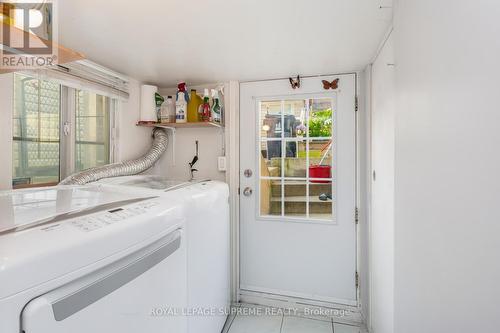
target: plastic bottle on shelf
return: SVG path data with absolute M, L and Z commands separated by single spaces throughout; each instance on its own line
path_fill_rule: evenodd
M 187 107 L 189 99 L 189 97 L 187 94 L 186 89 L 186 85 L 184 82 L 180 82 L 178 86 L 178 91 L 176 97 L 175 109 L 176 113 L 176 122 L 179 123 L 186 123 L 187 121 Z
M 196 122 L 200 121 L 199 113 L 198 113 L 200 105 L 203 103 L 203 99 L 197 94 L 195 89 L 191 89 L 191 92 L 189 102 L 187 108 L 187 121 L 190 122 Z
M 157 93 L 155 93 L 155 105 L 157 118 L 157 122 L 161 122 L 161 107 L 164 102 L 164 97 Z
M 211 121 L 218 123 L 222 122 L 221 121 L 221 107 L 218 92 L 216 89 L 212 89 L 212 101 L 211 117 Z
M 204 92 L 203 103 L 200 105 L 199 112 L 201 115 L 203 121 L 206 122 L 210 121 L 211 115 L 210 99 L 209 95 L 209 91 L 208 89 L 204 89 Z
M 162 104 L 161 109 L 161 123 L 175 123 L 176 113 L 175 108 L 175 104 L 172 98 L 172 96 L 168 96 L 164 103 Z

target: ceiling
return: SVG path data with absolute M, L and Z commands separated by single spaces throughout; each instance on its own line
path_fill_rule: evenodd
M 373 57 L 389 26 L 392 14 L 391 10 L 379 7 L 391 6 L 389 0 L 213 0 L 206 1 L 154 0 L 131 1 L 116 0 L 67 0 L 58 2 L 59 16 L 59 41 L 63 45 L 84 53 L 91 60 L 144 82 L 170 88 L 183 79 L 192 85 L 227 80 L 250 80 L 289 77 L 294 74 L 309 75 L 337 73 L 362 69 Z

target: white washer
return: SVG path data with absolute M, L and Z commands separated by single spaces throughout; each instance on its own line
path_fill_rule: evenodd
M 159 332 L 220 333 L 225 322 L 230 303 L 229 211 L 228 198 L 229 192 L 226 183 L 209 181 L 194 183 L 169 181 L 149 176 L 135 176 L 110 179 L 91 185 L 4 192 L 0 194 L 0 332 L 18 332 L 23 330 L 27 333 L 64 332 Z
M 187 332 L 187 318 L 183 316 L 167 315 L 158 312 L 158 308 L 181 309 L 187 307 L 187 268 L 185 228 L 186 212 L 186 203 L 172 192 L 155 197 L 145 193 L 128 193 L 101 185 L 81 186 L 5 192 L 0 193 L 0 332 L 52 333 L 109 332 Z
M 109 178 L 99 182 L 125 193 L 141 193 L 149 195 L 168 196 L 174 195 L 186 204 L 187 269 L 187 288 L 188 296 L 186 312 L 188 320 L 188 333 L 220 333 L 225 323 L 230 306 L 230 233 L 229 210 L 229 190 L 227 184 L 217 181 L 205 181 L 187 182 L 167 180 L 157 176 L 140 175 L 125 177 Z

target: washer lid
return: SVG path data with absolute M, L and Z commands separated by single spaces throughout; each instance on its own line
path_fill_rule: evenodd
M 187 181 L 171 180 L 167 179 L 160 176 L 152 175 L 135 175 L 133 176 L 127 176 L 108 178 L 100 180 L 99 183 L 114 185 L 126 186 L 143 188 L 157 190 L 166 190 L 172 188 L 176 188 L 185 184 L 191 184 Z
M 11 231 L 23 229 L 34 224 L 45 223 L 59 218 L 60 220 L 66 214 L 80 212 L 83 214 L 89 209 L 89 214 L 92 208 L 99 207 L 109 208 L 111 204 L 115 203 L 120 205 L 129 204 L 149 197 L 142 195 L 138 195 L 133 193 L 117 192 L 105 187 L 101 185 L 85 185 L 83 186 L 64 186 L 54 187 L 32 190 L 17 190 L 0 192 L 0 234 Z

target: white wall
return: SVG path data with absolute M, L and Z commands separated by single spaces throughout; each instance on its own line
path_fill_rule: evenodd
M 492 0 L 400 0 L 395 11 L 395 40 L 397 97 L 395 164 L 395 333 L 498 332 L 500 325 L 499 307 L 500 291 L 500 209 L 500 114 L 499 97 L 500 57 L 500 3 Z
M 141 156 L 146 153 L 151 146 L 152 142 L 152 129 L 135 126 L 140 117 L 140 89 L 141 83 L 134 79 L 130 79 L 129 84 L 129 100 L 124 102 L 119 102 L 117 116 L 117 122 L 116 161 L 122 161 L 136 158 Z
M 12 121 L 13 99 L 13 74 L 2 74 L 0 77 L 0 123 L 2 128 L 0 131 L 0 155 L 1 159 L 0 168 L 0 190 L 12 189 L 12 177 L 13 173 L 12 164 Z
M 370 170 L 369 166 L 370 160 L 370 144 L 371 140 L 370 133 L 370 94 L 371 68 L 369 67 L 358 74 L 358 88 L 359 108 L 357 114 L 358 132 L 357 130 L 358 142 L 358 171 L 359 175 L 358 188 L 359 198 L 358 209 L 359 207 L 358 224 L 358 271 L 360 278 L 359 295 L 363 320 L 368 323 L 370 319 L 369 307 L 370 303 L 369 254 L 369 244 L 370 230 L 369 226 L 370 206 Z
M 370 246 L 370 278 L 371 284 L 370 288 L 371 312 L 369 326 L 374 333 L 394 333 L 394 194 L 394 172 L 395 136 L 394 123 L 395 111 L 394 106 L 395 92 L 393 36 L 391 34 L 385 42 L 379 54 L 371 67 L 371 163 L 372 173 L 376 172 L 376 179 L 371 174 L 371 197 Z

